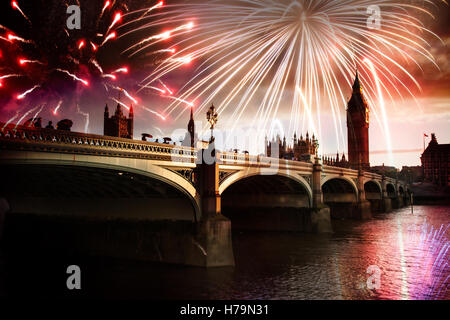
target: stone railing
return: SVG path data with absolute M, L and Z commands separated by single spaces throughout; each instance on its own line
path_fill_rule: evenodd
M 255 155 L 232 153 L 233 152 L 220 152 L 218 156 L 218 160 L 225 165 L 233 165 L 267 167 L 280 167 L 284 168 L 288 167 L 294 170 L 298 170 L 302 171 L 307 170 L 312 170 L 312 163 L 290 160 L 275 158 L 268 157 L 260 155 L 255 156 Z
M 65 153 L 88 154 L 137 158 L 142 158 L 158 160 L 175 161 L 194 163 L 197 157 L 197 150 L 187 147 L 156 143 L 98 135 L 51 129 L 39 128 L 34 128 L 23 126 L 17 126 L 12 124 L 6 125 L 0 122 L 0 149 L 6 149 L 30 151 L 60 152 Z
M 0 123 L 0 149 L 27 151 L 53 152 L 79 154 L 99 155 L 103 156 L 137 158 L 187 163 L 193 164 L 197 162 L 198 150 L 193 148 L 128 139 L 51 129 L 37 128 Z M 217 152 L 217 157 L 221 164 L 232 166 L 251 166 L 266 167 L 275 166 L 301 172 L 308 172 L 312 170 L 312 163 L 251 155 L 226 152 Z M 346 168 L 323 165 L 324 174 L 335 174 L 344 176 L 357 177 L 359 171 Z M 382 175 L 366 171 L 363 176 L 375 180 L 382 180 Z M 395 184 L 397 179 L 385 177 L 386 181 Z

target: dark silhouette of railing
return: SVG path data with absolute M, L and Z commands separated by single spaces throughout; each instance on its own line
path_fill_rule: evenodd
M 90 134 L 80 133 L 61 130 L 29 127 L 11 124 L 7 125 L 0 123 L 0 148 L 15 149 L 26 151 L 37 151 L 70 153 L 126 157 L 173 161 L 174 158 L 184 162 L 195 162 L 197 155 L 197 150 L 189 147 L 164 144 L 127 139 Z

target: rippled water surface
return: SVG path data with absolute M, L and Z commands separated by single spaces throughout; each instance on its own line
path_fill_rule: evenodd
M 138 262 L 93 259 L 70 262 L 83 266 L 83 291 L 78 294 L 93 297 L 109 297 L 175 299 L 436 299 L 450 299 L 448 290 L 450 270 L 448 264 L 450 207 L 438 206 L 417 206 L 412 214 L 410 208 L 401 209 L 388 214 L 379 214 L 369 221 L 333 221 L 334 235 L 316 235 L 289 233 L 233 233 L 233 239 L 236 267 L 207 269 L 153 264 Z M 56 295 L 60 286 L 59 281 L 67 277 L 56 267 L 48 267 L 49 262 L 37 261 L 38 269 L 42 274 L 38 277 L 22 277 L 27 269 L 11 274 L 3 270 L 0 276 L 1 295 L 18 295 L 24 292 L 46 296 Z M 380 287 L 374 291 L 367 288 L 368 266 L 380 270 Z

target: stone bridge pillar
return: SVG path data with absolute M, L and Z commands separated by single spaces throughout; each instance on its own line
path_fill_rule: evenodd
M 330 210 L 330 208 L 324 205 L 323 198 L 322 187 L 321 189 L 322 164 L 318 161 L 321 160 L 317 157 L 315 157 L 315 161 L 313 165 L 312 188 L 312 202 L 311 217 L 312 231 L 319 233 L 327 233 L 332 232 Z
M 313 194 L 313 207 L 315 208 L 319 208 L 324 206 L 323 199 L 323 195 L 321 187 L 322 165 L 319 161 L 317 157 L 313 166 L 312 188 Z
M 364 172 L 361 168 L 358 172 L 358 178 L 357 182 L 358 194 L 357 216 L 357 218 L 362 219 L 368 219 L 372 218 L 371 211 L 371 204 L 366 198 L 364 186 Z
M 392 204 L 394 208 L 399 209 L 397 208 L 402 208 L 404 205 L 404 201 L 403 196 L 399 191 L 399 186 L 398 177 L 395 182 L 395 191 L 396 197 L 393 202 L 393 204 Z
M 391 212 L 392 210 L 392 204 L 391 200 L 388 195 L 387 190 L 387 183 L 386 178 L 383 174 L 381 183 L 382 189 L 382 211 L 386 213 Z
M 221 197 L 219 191 L 219 160 L 216 155 L 214 144 L 210 144 L 208 149 L 199 150 L 199 157 L 203 157 L 197 162 L 196 175 L 197 188 L 201 198 L 201 204 L 202 218 L 197 224 L 197 229 L 195 237 L 196 244 L 204 250 L 196 250 L 195 246 L 190 258 L 193 264 L 209 267 L 222 266 L 234 266 L 234 259 L 231 235 L 231 221 L 221 214 Z

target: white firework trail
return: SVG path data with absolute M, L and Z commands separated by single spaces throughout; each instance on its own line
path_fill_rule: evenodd
M 155 115 L 161 119 L 165 121 L 166 119 L 166 117 L 159 113 L 151 109 L 144 106 L 139 106 L 141 107 L 145 110 Z
M 21 59 L 19 59 L 19 64 L 21 65 L 28 64 L 32 63 L 30 64 L 37 64 L 44 65 L 44 63 L 38 60 Z
M 39 85 L 35 85 L 35 86 L 31 88 L 19 95 L 17 95 L 17 99 L 20 100 L 24 99 L 27 95 L 31 93 L 35 90 L 41 86 Z
M 59 69 L 55 69 L 58 71 L 66 74 L 73 79 L 82 83 L 83 85 L 88 86 L 89 84 L 90 83 L 86 80 L 80 78 L 66 70 L 61 69 L 57 68 Z
M 155 5 L 147 9 L 141 17 L 142 18 L 144 18 L 146 16 L 152 11 L 158 8 L 160 8 L 165 4 L 163 3 L 165 2 L 161 1 L 159 2 Z
M 122 88 L 116 86 L 112 86 L 110 87 L 121 92 L 125 94 L 126 98 L 127 97 L 137 105 L 138 103 L 138 101 L 132 96 L 128 93 L 128 91 Z
M 33 41 L 29 40 L 27 40 L 18 36 L 12 34 L 8 34 L 6 39 L 2 37 L 4 39 L 9 41 L 13 41 L 14 40 L 19 41 L 25 43 L 33 43 Z
M 179 91 L 179 99 L 170 104 L 164 112 L 168 115 L 176 112 L 176 119 L 184 112 L 183 101 L 202 101 L 196 112 L 202 112 L 215 101 L 219 115 L 230 109 L 231 113 L 224 125 L 233 130 L 247 110 L 251 109 L 254 115 L 251 125 L 257 128 L 259 135 L 265 136 L 273 121 L 289 110 L 291 114 L 288 135 L 308 129 L 321 138 L 321 114 L 329 110 L 335 125 L 336 141 L 339 146 L 346 144 L 343 126 L 346 104 L 357 68 L 360 72 L 360 78 L 364 86 L 366 99 L 376 114 L 384 114 L 388 105 L 395 105 L 395 97 L 414 96 L 409 84 L 413 84 L 419 90 L 420 86 L 406 66 L 416 66 L 420 68 L 419 60 L 428 60 L 437 67 L 435 60 L 431 53 L 427 37 L 439 37 L 425 27 L 420 19 L 421 15 L 433 16 L 424 6 L 445 3 L 441 0 L 427 0 L 416 2 L 400 2 L 393 0 L 242 0 L 231 1 L 220 0 L 208 1 L 194 0 L 168 6 L 151 20 L 123 34 L 127 36 L 147 29 L 151 31 L 178 23 L 185 28 L 174 29 L 144 38 L 125 50 L 133 55 L 145 50 L 154 51 L 153 45 L 171 37 L 179 51 L 166 59 L 150 73 L 141 84 L 148 85 L 177 70 L 190 61 L 197 61 L 195 73 Z M 383 23 L 378 31 L 369 25 L 370 15 L 366 12 L 370 5 L 381 9 Z M 391 103 L 379 103 L 379 93 L 371 68 L 363 62 L 367 58 L 372 62 L 379 81 L 379 86 Z M 143 21 L 142 17 L 136 18 L 120 27 Z M 301 128 L 301 123 L 310 113 L 312 118 Z M 382 120 L 379 125 L 382 130 L 387 130 Z M 304 99 L 300 95 L 297 88 L 301 89 Z M 141 10 L 129 14 L 140 14 Z M 218 96 L 222 100 L 217 104 Z
M 31 21 L 25 14 L 19 6 L 17 1 L 12 1 L 11 4 L 13 8 L 18 10 L 25 19 L 31 24 L 32 24 Z
M 158 80 L 160 83 L 167 91 L 170 95 L 173 95 L 173 91 L 168 88 L 165 84 L 166 83 L 163 83 L 159 78 Z
M 120 73 L 128 73 L 129 71 L 127 67 L 123 67 L 121 68 L 120 68 L 112 72 L 111 73 L 111 74 Z
M 31 127 L 34 121 L 38 116 L 41 112 L 46 104 L 42 104 L 40 108 L 35 114 L 33 117 L 31 123 L 30 121 L 29 127 Z
M 166 92 L 167 91 L 160 88 L 149 85 L 145 86 L 140 86 L 144 88 L 153 90 L 158 92 L 162 94 L 165 94 Z
M 54 108 L 53 113 L 54 115 L 58 115 L 57 114 L 63 102 L 63 100 L 60 100 L 55 108 Z
M 104 40 L 100 46 L 101 47 L 105 44 L 110 40 L 116 38 L 116 32 L 113 32 L 109 34 Z
M 185 104 L 189 106 L 189 107 L 193 107 L 194 105 L 194 103 L 183 99 L 181 98 L 176 97 L 167 95 L 163 95 L 163 97 L 171 99 Z
M 102 74 L 103 79 L 104 78 L 108 78 L 113 80 L 117 80 L 117 77 L 115 75 L 111 74 Z
M 22 121 L 30 114 L 36 110 L 37 110 L 39 106 L 38 106 L 36 107 L 35 107 L 31 109 L 24 113 L 24 114 L 17 122 L 15 127 L 16 129 L 18 125 L 19 126 Z
M 105 11 L 111 4 L 111 3 L 109 0 L 105 2 L 104 7 L 103 6 L 100 16 L 99 20 L 100 19 L 103 17 Z
M 89 125 L 89 121 L 90 123 L 89 119 L 90 117 L 89 113 L 84 112 L 80 110 L 78 103 L 77 106 L 77 113 L 83 115 L 85 118 L 86 119 L 85 124 L 85 133 L 88 133 Z
M 6 75 L 0 76 L 0 80 L 1 80 L 13 77 L 21 77 L 24 75 L 16 74 L 10 74 Z
M 189 22 L 189 23 L 181 25 L 180 26 L 170 30 L 162 32 L 162 33 L 150 36 L 131 46 L 122 52 L 123 53 L 127 52 L 134 49 L 133 53 L 130 54 L 129 57 L 133 56 L 151 46 L 163 40 L 166 40 L 174 36 L 178 35 L 182 35 L 191 31 L 195 26 L 193 22 Z M 128 32 L 120 36 L 123 37 L 129 34 L 131 32 Z M 128 23 L 121 25 L 121 28 L 129 24 Z M 134 50 L 136 47 L 141 47 L 141 48 Z M 145 43 L 152 42 L 149 44 Z M 145 46 L 142 45 L 146 44 Z
M 21 112 L 16 111 L 16 114 L 6 122 L 2 129 L 3 132 L 5 128 L 13 121 L 17 118 L 19 117 L 20 113 Z
M 98 69 L 101 74 L 103 74 L 103 70 L 99 63 L 96 61 L 98 60 L 92 59 L 89 61 Z
M 124 103 L 115 98 L 111 97 L 110 98 L 110 99 L 117 103 L 128 110 L 129 112 L 130 108 L 131 107 L 129 107 Z

